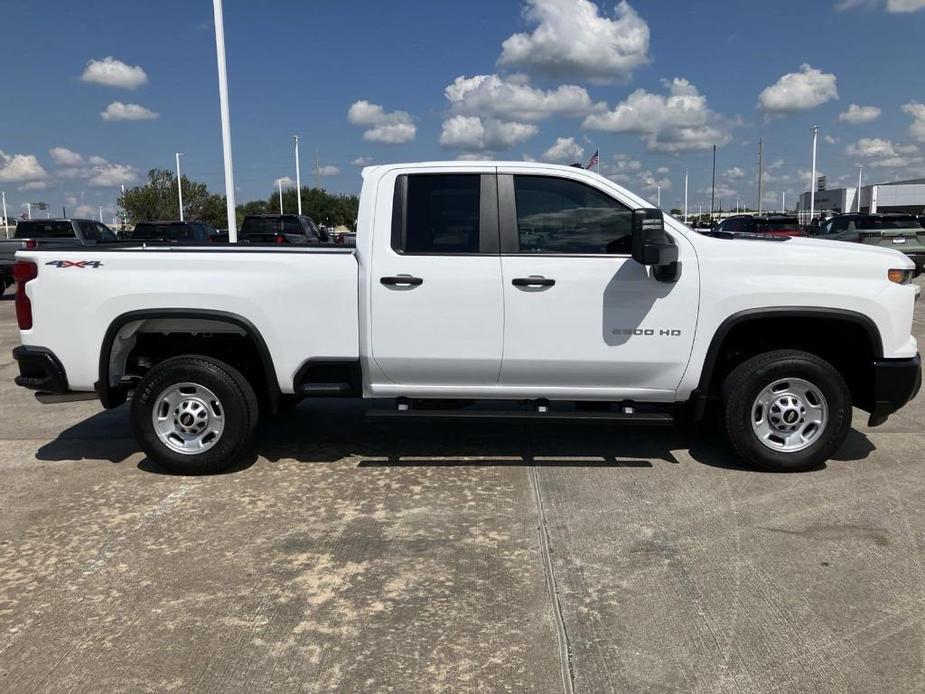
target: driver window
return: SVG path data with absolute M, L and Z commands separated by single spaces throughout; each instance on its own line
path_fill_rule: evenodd
M 597 189 L 574 180 L 540 176 L 514 176 L 514 184 L 519 246 L 519 253 L 556 254 L 614 254 L 625 255 L 631 253 L 632 214 L 631 210 Z

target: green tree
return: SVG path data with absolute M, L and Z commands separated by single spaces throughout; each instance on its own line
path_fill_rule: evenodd
M 179 209 L 176 178 L 172 171 L 161 169 L 153 169 L 148 172 L 146 182 L 141 185 L 128 189 L 119 197 L 118 205 L 124 209 L 129 220 L 133 224 L 142 221 L 172 220 L 179 219 Z M 184 218 L 188 220 L 208 221 L 205 216 L 217 221 L 215 212 L 223 203 L 224 198 L 210 194 L 205 183 L 192 181 L 183 175 L 182 179 L 184 211 Z
M 334 195 L 320 188 L 314 188 L 302 187 L 302 208 L 303 214 L 307 214 L 318 224 L 334 226 L 344 225 L 353 229 L 358 212 L 359 198 L 354 195 Z M 283 209 L 286 214 L 296 214 L 298 207 L 297 193 L 294 187 L 283 191 Z M 264 203 L 264 213 L 276 213 L 279 209 L 279 192 L 273 192 Z

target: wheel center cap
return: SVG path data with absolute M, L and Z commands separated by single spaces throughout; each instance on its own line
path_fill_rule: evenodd
M 791 424 L 795 423 L 799 417 L 798 413 L 794 410 L 790 410 L 784 413 L 783 419 L 786 423 Z
M 192 425 L 194 421 L 194 417 L 188 413 L 184 413 L 180 418 L 181 424 L 188 427 Z

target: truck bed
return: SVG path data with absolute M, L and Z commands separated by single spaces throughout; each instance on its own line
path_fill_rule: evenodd
M 353 249 L 331 247 L 189 246 L 163 246 L 138 243 L 59 249 L 21 250 L 16 257 L 38 265 L 38 277 L 25 286 L 33 305 L 34 324 L 31 330 L 22 332 L 23 344 L 48 348 L 58 356 L 66 368 L 70 389 L 91 390 L 100 376 L 100 350 L 104 335 L 114 322 L 130 314 L 142 320 L 146 312 L 172 309 L 195 318 L 197 310 L 225 313 L 254 326 L 264 340 L 272 357 L 281 392 L 292 392 L 293 377 L 308 355 L 339 359 L 358 359 L 358 271 Z

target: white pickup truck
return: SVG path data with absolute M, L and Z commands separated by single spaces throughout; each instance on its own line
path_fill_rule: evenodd
M 698 419 L 715 407 L 738 455 L 763 470 L 798 470 L 820 465 L 840 447 L 850 426 L 852 404 L 869 412 L 872 425 L 880 424 L 917 394 L 921 378 L 920 356 L 910 326 L 919 288 L 911 282 L 913 263 L 893 250 L 799 238 L 749 238 L 700 235 L 604 177 L 578 168 L 518 162 L 452 162 L 377 166 L 364 169 L 356 248 L 261 246 L 90 247 L 18 251 L 16 307 L 23 345 L 13 351 L 21 372 L 17 384 L 36 390 L 41 401 L 98 397 L 108 409 L 131 397 L 131 423 L 140 446 L 152 460 L 175 471 L 199 473 L 234 465 L 251 438 L 259 415 L 308 397 L 388 398 L 395 406 L 370 411 L 397 417 L 537 417 L 669 424 L 681 416 Z

